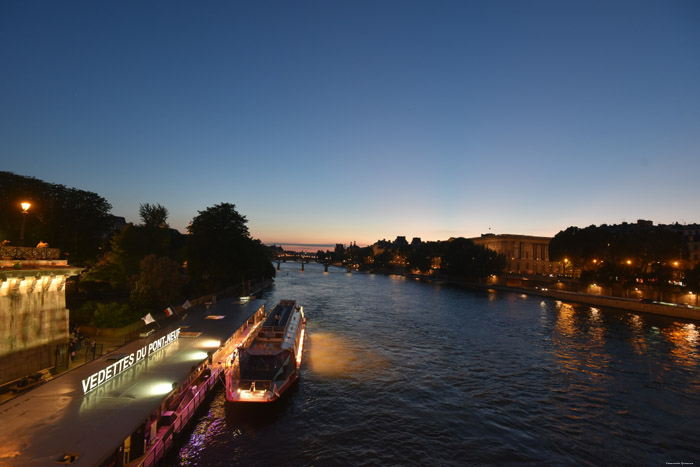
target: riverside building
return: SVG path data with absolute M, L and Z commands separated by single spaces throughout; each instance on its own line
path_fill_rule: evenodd
M 471 238 L 475 245 L 481 245 L 506 257 L 507 261 L 506 271 L 510 273 L 527 274 L 563 274 L 563 266 L 561 262 L 550 261 L 549 250 L 550 237 L 504 234 L 500 235 L 483 233 L 481 237 Z
M 66 307 L 65 294 L 66 279 L 80 273 L 81 268 L 69 267 L 66 260 L 59 260 L 59 249 L 0 246 L 0 386 L 11 384 L 15 380 L 51 367 L 67 364 L 68 357 L 69 325 L 69 312 Z

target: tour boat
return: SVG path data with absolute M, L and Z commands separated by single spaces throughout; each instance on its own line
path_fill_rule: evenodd
M 278 303 L 266 317 L 259 328 L 254 330 L 251 338 L 237 349 L 226 368 L 226 397 L 229 402 L 238 403 L 271 403 L 281 398 L 293 385 L 298 379 L 302 357 L 306 321 L 302 306 L 291 300 L 283 300 Z

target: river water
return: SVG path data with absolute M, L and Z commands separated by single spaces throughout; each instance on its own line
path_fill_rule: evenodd
M 277 410 L 260 413 L 241 413 L 228 407 L 222 391 L 215 396 L 208 412 L 196 423 L 189 440 L 182 445 L 177 462 L 182 466 L 220 466 L 495 465 L 664 465 L 683 462 L 700 463 L 700 323 L 558 302 L 533 296 L 456 287 L 391 276 L 345 272 L 337 267 L 324 274 L 322 265 L 307 264 L 301 273 L 299 263 L 283 263 L 274 286 L 265 296 L 271 305 L 282 299 L 295 299 L 305 307 L 308 333 L 299 387 Z

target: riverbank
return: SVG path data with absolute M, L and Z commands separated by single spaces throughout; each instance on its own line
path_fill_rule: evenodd
M 203 307 L 208 310 L 212 304 L 216 304 L 217 298 L 247 296 L 259 296 L 275 282 L 271 278 L 245 285 L 235 285 L 218 292 L 187 300 L 188 306 L 179 305 L 174 307 L 175 313 L 169 316 L 163 311 L 153 314 L 154 324 L 146 324 L 141 320 L 120 328 L 102 328 L 86 325 L 80 326 L 80 331 L 83 338 L 79 347 L 74 351 L 75 355 L 70 358 L 68 350 L 68 344 L 58 344 L 66 350 L 63 355 L 65 360 L 37 372 L 0 385 L 0 405 L 52 380 L 66 373 L 77 369 L 137 340 L 149 337 L 163 327 L 166 327 L 187 317 L 188 309 Z M 93 348 L 90 344 L 91 340 L 96 344 Z

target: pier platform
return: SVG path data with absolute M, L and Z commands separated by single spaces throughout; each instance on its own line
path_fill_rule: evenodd
M 0 466 L 63 465 L 98 466 L 153 466 L 167 453 L 176 438 L 214 386 L 235 349 L 263 321 L 265 309 L 264 300 L 242 300 L 228 298 L 220 300 L 207 309 L 203 306 L 189 309 L 188 314 L 161 328 L 154 324 L 155 331 L 92 362 L 87 363 L 9 401 L 0 406 Z

